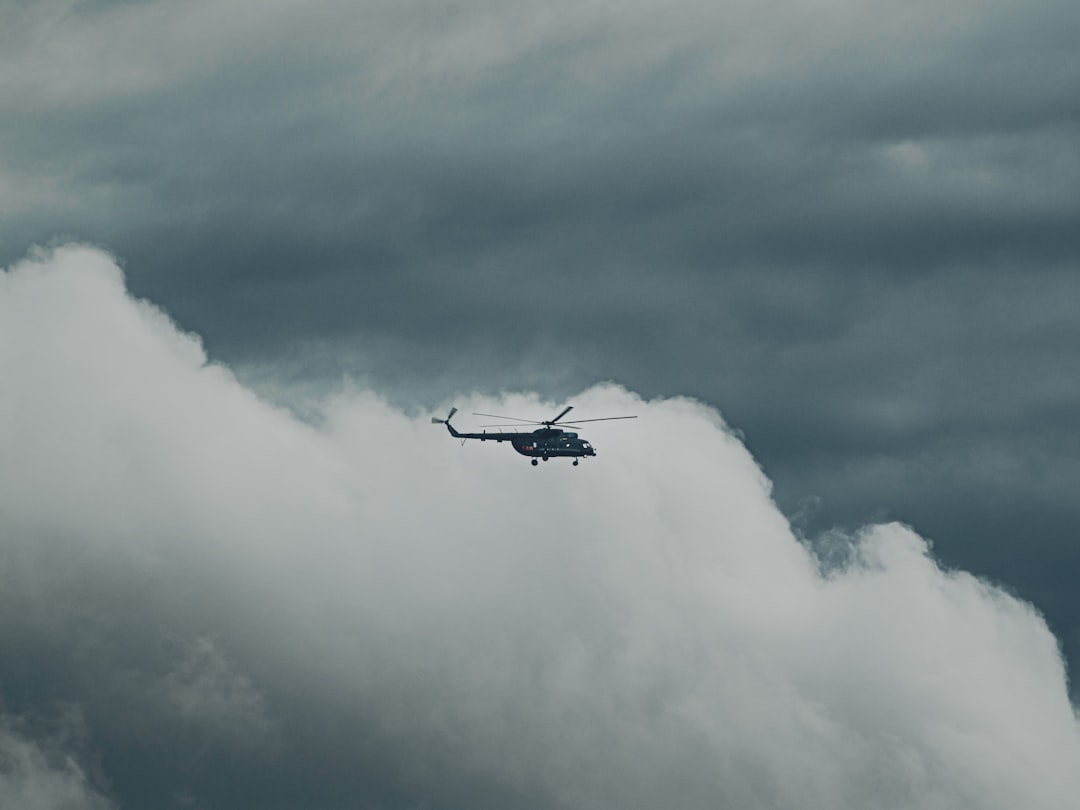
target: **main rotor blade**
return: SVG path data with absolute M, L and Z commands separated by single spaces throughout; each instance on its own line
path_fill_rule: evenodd
M 473 415 L 476 415 L 485 417 L 506 419 L 533 424 L 544 424 L 546 423 L 534 420 L 530 420 L 507 416 L 479 413 L 473 412 Z
M 573 423 L 551 423 L 560 425 L 573 426 L 580 423 L 600 421 L 604 421 L 639 418 L 635 415 L 631 416 L 627 416 L 611 417 L 575 420 Z
M 567 414 L 571 409 L 572 411 L 573 406 L 568 406 L 556 416 L 552 419 L 545 423 L 548 424 L 554 424 L 559 422 L 561 418 Z

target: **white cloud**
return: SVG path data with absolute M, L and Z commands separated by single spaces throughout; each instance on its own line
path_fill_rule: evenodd
M 36 741 L 22 732 L 16 722 L 7 717 L 0 716 L 0 807 L 22 810 L 108 810 L 114 806 L 91 786 L 84 770 L 70 754 L 51 741 Z
M 581 418 L 638 413 L 636 422 L 594 423 L 586 433 L 600 454 L 576 468 L 554 460 L 535 469 L 504 445 L 458 444 L 424 415 L 407 416 L 368 392 L 348 392 L 323 405 L 317 428 L 257 399 L 151 305 L 130 300 L 113 259 L 88 247 L 39 252 L 0 277 L 0 639 L 22 652 L 19 672 L 0 663 L 0 686 L 29 668 L 62 699 L 84 705 L 92 740 L 103 746 L 188 729 L 176 744 L 193 745 L 191 718 L 221 717 L 222 725 L 195 723 L 212 744 L 241 758 L 232 776 L 214 770 L 218 758 L 193 759 L 167 795 L 210 796 L 222 779 L 234 778 L 242 796 L 268 778 L 360 802 L 378 772 L 382 801 L 549 807 L 1062 808 L 1080 798 L 1080 735 L 1056 642 L 1033 607 L 967 574 L 940 570 L 921 538 L 898 524 L 869 528 L 855 540 L 848 566 L 824 576 L 770 499 L 770 482 L 714 411 L 686 399 L 645 401 L 614 385 L 596 386 L 572 400 Z M 509 394 L 497 400 L 459 396 L 462 427 L 473 410 L 542 418 L 559 407 L 532 394 Z M 153 725 L 125 719 L 116 684 L 157 683 L 140 694 Z M 279 736 L 281 749 L 260 749 L 260 768 L 243 769 L 250 739 Z

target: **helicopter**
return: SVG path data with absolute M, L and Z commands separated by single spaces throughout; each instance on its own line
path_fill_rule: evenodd
M 562 429 L 576 427 L 578 423 L 638 418 L 634 415 L 576 420 L 569 422 L 560 421 L 574 406 L 568 406 L 552 419 L 541 421 L 478 413 L 472 415 L 537 425 L 541 426 L 531 431 L 463 433 L 456 430 L 450 422 L 458 408 L 452 407 L 446 419 L 432 418 L 432 424 L 445 424 L 451 435 L 464 441 L 468 439 L 500 442 L 509 441 L 517 452 L 531 458 L 531 464 L 536 467 L 540 459 L 546 462 L 551 457 L 573 457 L 573 466 L 578 466 L 581 457 L 596 457 L 596 451 L 589 442 L 579 437 L 578 433 Z M 480 427 L 523 427 L 523 425 L 484 425 Z

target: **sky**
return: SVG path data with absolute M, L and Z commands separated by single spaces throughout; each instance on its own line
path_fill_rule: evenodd
M 1076 754 L 1074 671 L 1080 663 L 1079 439 L 1080 8 L 1074 2 L 623 2 L 97 2 L 0 0 L 0 220 L 3 498 L 4 660 L 0 667 L 0 795 L 29 808 L 306 806 L 572 806 L 761 806 L 863 806 L 872 794 L 893 807 L 1058 806 L 1078 792 L 1060 765 Z M 534 470 L 504 447 L 459 447 L 427 418 L 459 406 L 464 429 L 473 410 L 544 419 L 568 404 L 583 417 L 639 413 L 633 422 L 591 425 L 597 460 Z M 1037 752 L 1026 778 L 993 757 Z

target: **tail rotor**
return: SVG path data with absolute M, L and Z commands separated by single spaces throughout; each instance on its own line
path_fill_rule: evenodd
M 449 425 L 450 421 L 458 409 L 456 407 L 452 407 L 445 419 L 441 419 L 436 417 L 432 417 L 431 420 L 432 424 L 445 424 Z

